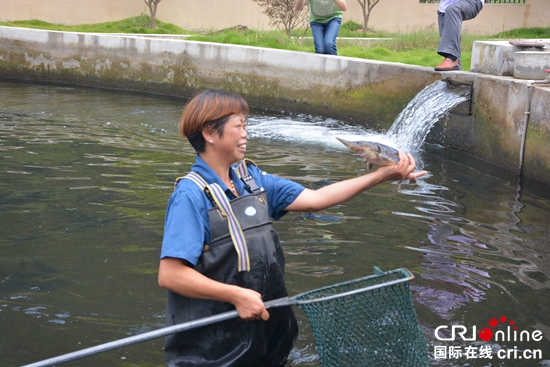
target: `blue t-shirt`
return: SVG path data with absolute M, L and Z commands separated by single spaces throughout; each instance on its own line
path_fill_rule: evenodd
M 213 205 L 198 185 L 189 179 L 182 179 L 176 187 L 169 200 L 165 219 L 164 234 L 161 252 L 161 259 L 167 257 L 183 259 L 195 266 L 205 244 L 210 242 L 210 227 L 208 211 Z M 258 186 L 267 192 L 270 216 L 276 221 L 286 214 L 285 208 L 293 202 L 304 190 L 303 186 L 295 182 L 268 174 L 253 165 L 248 165 L 248 171 Z M 234 197 L 225 184 L 213 170 L 197 154 L 196 161 L 191 170 L 199 174 L 208 184 L 217 183 L 227 193 L 230 200 Z M 244 188 L 244 184 L 238 177 L 233 168 L 230 175 L 240 196 L 249 194 Z

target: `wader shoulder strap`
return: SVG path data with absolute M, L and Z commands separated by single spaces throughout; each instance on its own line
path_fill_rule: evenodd
M 204 190 L 204 187 L 208 185 L 206 181 L 198 174 L 194 172 L 191 172 L 186 175 L 187 176 L 176 178 L 176 183 L 175 181 L 174 188 L 175 188 L 180 181 L 185 178 L 189 179 L 198 185 L 201 189 L 202 190 Z
M 245 177 L 249 175 L 248 171 L 248 167 L 249 163 L 251 165 L 258 166 L 251 160 L 246 158 L 237 166 L 236 171 L 236 172 L 239 178 Z
M 212 202 L 228 220 L 229 231 L 236 251 L 238 256 L 238 271 L 250 271 L 250 260 L 248 252 L 248 248 L 244 234 L 238 220 L 234 214 L 228 198 L 222 188 L 217 183 L 209 184 L 198 174 L 194 172 L 191 172 L 183 177 L 196 183 L 205 193 Z M 175 183 L 179 182 L 182 178 L 179 178 Z
M 254 180 L 248 171 L 248 165 L 256 166 L 255 162 L 249 159 L 245 158 L 237 167 L 235 170 L 238 176 L 244 184 L 247 191 L 251 193 L 257 190 L 261 190 L 261 188 L 257 186 L 256 182 Z
M 218 208 L 228 219 L 228 225 L 232 240 L 233 243 L 238 255 L 238 271 L 250 271 L 250 261 L 248 252 L 248 248 L 245 237 L 238 220 L 234 214 L 229 201 L 225 193 L 218 184 L 212 184 L 205 187 L 205 192 L 207 191 L 210 193 Z

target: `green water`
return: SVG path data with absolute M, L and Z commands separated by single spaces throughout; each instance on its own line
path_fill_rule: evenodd
M 175 178 L 186 173 L 195 158 L 191 147 L 178 136 L 177 125 L 186 100 L 171 97 L 66 86 L 0 81 L 0 331 L 0 366 L 18 366 L 155 329 L 164 326 L 165 292 L 155 283 L 166 205 Z M 550 366 L 550 194 L 548 188 L 530 180 L 518 181 L 515 174 L 484 162 L 436 147 L 426 145 L 415 157 L 429 174 L 414 184 L 385 183 L 325 212 L 305 214 L 291 213 L 275 224 L 284 244 L 287 261 L 287 285 L 290 295 L 371 274 L 374 265 L 386 270 L 407 267 L 417 276 L 411 284 L 413 300 L 433 358 L 433 346 L 478 346 L 481 342 L 443 342 L 435 339 L 434 330 L 441 325 L 459 324 L 480 329 L 493 317 L 513 319 L 519 330 L 542 331 L 543 341 L 489 343 L 495 352 L 502 348 L 541 349 L 542 359 L 460 358 L 433 359 L 433 366 Z M 326 132 L 347 133 L 351 127 L 319 117 L 283 114 L 252 109 L 247 156 L 265 170 L 315 188 L 365 172 L 365 165 L 349 152 L 326 142 Z M 66 364 L 76 366 L 163 366 L 162 338 Z M 300 323 L 300 338 L 288 365 L 319 366 L 308 318 L 297 309 Z M 276 124 L 295 129 L 296 139 L 277 138 Z M 312 138 L 314 131 L 321 131 L 319 139 Z

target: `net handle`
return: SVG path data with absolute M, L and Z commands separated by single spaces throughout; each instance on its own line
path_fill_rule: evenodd
M 275 307 L 280 307 L 290 305 L 302 305 L 322 302 L 345 297 L 369 291 L 410 281 L 416 277 L 406 268 L 400 268 L 392 272 L 395 273 L 401 272 L 405 276 L 404 278 L 391 281 L 366 287 L 359 288 L 354 290 L 319 298 L 304 300 L 297 300 L 302 296 L 309 293 L 346 283 L 354 282 L 358 279 L 336 284 L 331 286 L 321 288 L 296 295 L 292 297 L 286 297 L 266 302 L 265 305 L 266 308 Z
M 205 318 L 166 327 L 125 338 L 102 344 L 59 356 L 26 365 L 22 367 L 50 367 L 115 349 L 139 343 L 164 336 L 204 326 L 238 317 L 237 310 L 232 310 Z M 377 285 L 366 287 L 321 298 L 299 301 L 296 298 L 313 291 L 324 289 L 329 287 L 320 288 L 291 297 L 285 297 L 270 301 L 264 303 L 266 309 L 270 308 L 315 303 L 340 298 L 380 288 L 405 282 L 414 279 L 414 275 L 408 269 L 402 268 L 394 271 L 403 273 L 408 277 Z M 344 283 L 340 283 L 332 286 L 333 287 Z

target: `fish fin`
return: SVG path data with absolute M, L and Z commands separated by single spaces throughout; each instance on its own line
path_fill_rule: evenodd
M 374 165 L 369 162 L 371 161 L 367 162 L 367 167 L 366 165 L 367 171 L 370 171 Z
M 412 178 L 414 179 L 409 179 L 409 184 L 416 184 L 417 183 L 416 179 Z

